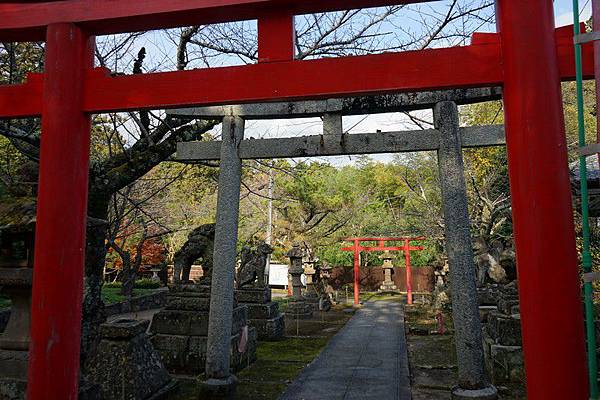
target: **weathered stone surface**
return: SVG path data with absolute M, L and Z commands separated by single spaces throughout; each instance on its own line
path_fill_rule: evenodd
M 0 378 L 13 379 L 27 381 L 28 351 L 0 350 Z
M 168 310 L 176 310 L 199 311 L 208 311 L 210 304 L 210 299 L 207 297 L 185 296 L 169 296 L 167 299 L 167 303 L 165 308 Z
M 135 297 L 125 301 L 104 306 L 104 312 L 107 317 L 120 314 L 161 308 L 166 305 L 168 292 L 167 288 L 161 288 L 155 292 L 147 295 Z
M 498 385 L 510 383 L 521 383 L 525 382 L 525 373 L 523 356 L 522 351 L 522 347 L 518 346 L 505 346 L 497 344 L 489 336 L 485 336 L 484 346 L 487 369 L 494 384 Z
M 150 324 L 150 321 L 141 321 L 125 319 L 119 319 L 108 324 L 103 324 L 100 328 L 101 337 L 108 339 L 129 339 L 145 332 Z
M 273 301 L 262 304 L 257 304 L 249 303 L 244 305 L 248 308 L 248 319 L 268 319 L 276 317 L 279 313 L 279 304 Z
M 102 338 L 96 352 L 88 358 L 86 366 L 87 375 L 90 380 L 100 386 L 103 400 L 120 400 L 125 399 L 138 400 L 155 399 L 157 394 L 164 393 L 175 386 L 157 353 L 145 333 L 147 322 L 125 320 L 103 324 L 101 332 L 109 336 Z
M 174 335 L 207 336 L 208 330 L 209 312 L 205 311 L 167 310 L 162 310 L 153 317 L 152 324 L 150 328 L 150 333 Z M 238 306 L 233 310 L 232 333 L 238 332 L 243 326 L 247 325 L 247 311 L 245 306 Z
M 498 344 L 506 346 L 522 346 L 521 327 L 520 315 L 508 315 L 497 312 L 490 312 L 488 315 L 488 322 L 486 327 L 488 335 Z
M 247 288 L 235 291 L 235 297 L 239 303 L 256 303 L 261 304 L 266 303 L 271 301 L 271 292 L 270 288 L 266 287 L 264 288 L 257 288 L 255 289 Z
M 152 343 L 160 355 L 166 367 L 171 373 L 189 375 L 197 375 L 205 372 L 207 342 L 207 336 L 192 336 L 166 335 L 160 334 L 152 337 Z M 230 350 L 230 356 L 231 368 L 236 371 L 245 368 L 248 364 L 256 361 L 257 336 L 256 329 L 251 327 L 248 331 L 248 339 L 246 352 L 239 354 L 239 347 L 240 337 L 239 333 L 235 334 L 231 336 Z
M 313 307 L 308 303 L 304 301 L 291 301 L 288 306 L 285 313 L 286 318 L 297 319 L 308 319 L 312 318 L 313 312 Z
M 26 381 L 10 379 L 8 378 L 0 378 L 0 400 L 24 400 L 26 391 Z
M 497 306 L 479 306 L 480 321 L 485 322 L 483 323 L 487 322 L 489 313 L 495 311 L 497 312 L 498 309 Z
M 285 319 L 283 314 L 279 314 L 273 318 L 269 319 L 250 319 L 250 325 L 256 329 L 258 336 L 261 340 L 276 340 L 280 339 L 284 336 L 285 328 Z
M 513 307 L 519 305 L 519 301 L 518 296 L 511 296 L 501 295 L 499 299 L 498 300 L 498 310 L 502 313 L 503 313 L 511 316 Z
M 458 382 L 461 388 L 476 389 L 483 389 L 488 387 L 485 371 L 484 356 L 482 346 L 482 330 L 477 301 L 476 271 L 472 246 L 467 192 L 464 173 L 464 163 L 462 155 L 462 139 L 459 132 L 460 121 L 456 104 L 452 102 L 439 102 L 434 109 L 434 125 L 440 132 L 438 160 L 445 226 L 446 248 L 450 270 L 450 282 L 453 320 L 456 327 L 455 341 L 458 364 Z

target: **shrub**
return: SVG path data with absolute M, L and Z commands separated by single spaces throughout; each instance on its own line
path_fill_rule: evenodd
M 145 279 L 136 280 L 134 287 L 140 289 L 156 289 L 160 287 L 161 283 L 147 278 L 143 278 Z

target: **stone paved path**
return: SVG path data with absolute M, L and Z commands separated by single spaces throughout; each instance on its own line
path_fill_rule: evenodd
M 370 400 L 411 400 L 409 371 L 404 326 L 403 306 L 398 302 L 378 301 L 367 303 L 328 344 L 321 354 L 308 366 L 303 371 L 278 400 Z

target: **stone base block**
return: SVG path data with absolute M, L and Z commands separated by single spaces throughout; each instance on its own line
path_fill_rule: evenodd
M 27 381 L 28 356 L 28 351 L 4 350 L 0 350 L 0 378 L 5 379 Z
M 383 282 L 379 289 L 379 292 L 384 292 L 382 293 L 389 292 L 398 292 L 398 289 L 396 285 L 392 282 Z
M 271 302 L 271 292 L 270 288 L 267 287 L 263 288 L 247 288 L 236 290 L 235 293 L 236 300 L 240 303 L 256 303 L 260 304 L 267 303 Z
M 280 313 L 279 312 L 279 304 L 276 302 L 269 302 L 262 304 L 250 303 L 244 304 L 248 310 L 248 319 L 252 320 L 257 319 L 269 319 L 277 317 Z
M 235 399 L 235 394 L 238 381 L 234 375 L 230 375 L 230 376 L 224 379 L 209 379 L 201 383 L 199 387 L 200 389 L 200 394 L 201 398 L 216 399 L 214 400 L 221 399 L 227 400 L 230 399 Z
M 498 310 L 496 306 L 479 306 L 479 310 L 480 320 L 482 322 L 487 322 L 490 312 L 494 312 Z
M 27 382 L 23 380 L 20 380 L 8 378 L 0 378 L 0 399 L 5 400 L 25 400 Z
M 485 348 L 485 357 L 486 365 L 493 383 L 499 385 L 513 383 L 521 383 L 525 381 L 525 372 L 522 347 L 518 346 L 505 346 L 494 344 L 487 342 Z
M 498 394 L 497 389 L 491 385 L 482 389 L 472 389 L 474 390 L 463 389 L 459 387 L 455 387 L 452 389 L 451 396 L 452 400 L 498 400 Z
M 489 336 L 498 344 L 506 346 L 522 346 L 521 326 L 520 315 L 508 315 L 493 311 L 488 314 L 486 329 Z
M 267 341 L 278 340 L 283 338 L 285 330 L 285 319 L 283 314 L 278 314 L 275 318 L 267 319 L 250 319 L 250 325 L 256 329 L 259 340 L 269 340 Z
M 158 334 L 152 337 L 152 342 L 156 350 L 160 355 L 163 362 L 168 371 L 174 374 L 193 375 L 198 375 L 204 373 L 206 361 L 207 342 L 208 338 L 205 336 L 189 336 L 162 334 Z M 231 357 L 231 368 L 235 370 L 240 370 L 256 360 L 257 338 L 257 333 L 255 327 L 250 327 L 248 331 L 248 341 L 245 353 L 239 353 L 240 336 L 239 332 L 231 337 L 230 353 Z
M 118 400 L 123 399 L 140 400 L 157 399 L 165 396 L 169 389 L 173 389 L 175 385 L 145 333 L 148 323 L 147 321 L 118 320 L 110 323 L 103 324 L 101 328 L 102 338 L 97 350 L 88 360 L 86 365 L 87 377 L 90 381 L 99 385 L 103 400 Z M 162 392 L 162 396 L 156 397 Z
M 305 301 L 291 301 L 288 305 L 285 315 L 287 318 L 296 319 L 308 319 L 312 318 L 313 314 L 313 306 Z
M 203 311 L 171 310 L 165 309 L 156 314 L 153 318 L 150 333 L 156 334 L 190 336 L 207 336 L 208 332 L 209 311 Z M 245 306 L 238 306 L 233 311 L 232 334 L 239 331 L 243 326 L 247 325 L 247 310 Z

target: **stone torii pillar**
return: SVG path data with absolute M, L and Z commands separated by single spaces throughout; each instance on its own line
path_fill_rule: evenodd
M 449 262 L 453 317 L 455 328 L 455 339 L 459 379 L 458 385 L 452 389 L 452 398 L 458 400 L 474 399 L 481 400 L 497 400 L 497 390 L 486 381 L 481 322 L 479 314 L 474 259 L 470 230 L 470 225 L 464 169 L 458 111 L 456 103 L 447 101 L 436 104 L 434 111 L 434 125 L 440 132 L 440 140 L 438 152 L 438 160 L 445 226 L 446 250 Z
M 235 389 L 236 377 L 230 373 L 230 347 L 234 300 L 234 279 L 237 250 L 238 225 L 242 162 L 238 151 L 240 143 L 243 139 L 245 122 L 242 118 L 235 116 L 227 116 L 223 118 L 220 166 L 213 263 L 206 361 L 206 373 L 207 379 L 204 389 L 221 394 L 231 393 Z

